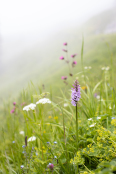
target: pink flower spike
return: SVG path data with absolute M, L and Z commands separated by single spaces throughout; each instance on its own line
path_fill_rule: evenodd
M 65 58 L 62 56 L 58 59 L 63 60 Z
M 16 102 L 13 102 L 13 105 L 16 105 Z
M 64 80 L 64 76 L 62 76 L 61 79 Z
M 67 78 L 67 76 L 62 76 L 61 78 L 62 80 L 66 80 Z
M 66 41 L 63 45 L 67 46 L 67 42 Z
M 73 61 L 73 64 L 76 65 L 78 63 L 75 61 Z
M 15 110 L 13 108 L 10 113 L 12 113 L 10 114 L 14 113 Z
M 78 54 L 74 54 L 70 56 L 72 57 L 73 58 Z
M 50 164 L 49 162 L 48 167 L 50 170 L 53 170 L 54 166 L 51 162 Z
M 62 50 L 62 51 L 67 52 L 67 50 L 63 49 Z
M 68 79 L 67 78 L 67 76 L 64 76 L 64 80 Z

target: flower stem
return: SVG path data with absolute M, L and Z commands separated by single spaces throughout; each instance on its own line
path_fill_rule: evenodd
M 77 151 L 78 153 L 78 117 L 77 104 L 76 105 L 76 139 Z M 77 174 L 78 172 L 78 163 L 77 165 Z

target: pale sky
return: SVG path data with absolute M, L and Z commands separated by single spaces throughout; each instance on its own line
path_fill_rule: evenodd
M 39 33 L 41 34 L 47 32 L 53 31 L 63 27 L 67 25 L 68 26 L 72 25 L 76 23 L 76 25 L 79 24 L 88 19 L 92 16 L 99 13 L 100 12 L 111 7 L 114 1 L 115 0 L 1 0 L 0 5 L 0 32 L 2 36 L 10 35 L 15 34 L 23 34 L 23 35 L 35 33 Z

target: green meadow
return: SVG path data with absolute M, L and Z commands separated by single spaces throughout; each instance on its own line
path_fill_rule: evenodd
M 96 29 L 93 21 L 99 17 L 97 16 L 96 18 L 89 20 L 85 35 L 80 29 L 73 31 L 73 38 L 69 35 L 67 42 L 63 44 L 67 36 L 72 30 L 66 32 L 66 34 L 62 39 L 62 45 L 60 38 L 52 41 L 53 45 L 50 45 L 42 50 L 40 56 L 44 56 L 38 60 L 37 56 L 33 57 L 38 52 L 37 47 L 27 53 L 23 54 L 22 57 L 26 57 L 22 62 L 18 61 L 15 65 L 13 70 L 9 68 L 9 78 L 4 74 L 0 79 L 3 86 L 0 90 L 1 97 L 0 116 L 0 173 L 3 174 L 59 174 L 116 174 L 116 85 L 115 81 L 116 53 L 116 34 L 111 33 L 109 34 L 100 33 L 98 34 L 92 33 Z M 103 24 L 100 31 L 105 31 L 106 21 L 104 21 L 104 26 Z M 79 91 L 81 93 L 77 101 L 77 96 Z M 74 87 L 73 85 L 77 83 L 78 80 L 78 86 Z M 21 69 L 23 63 L 25 65 L 24 69 Z M 10 93 L 6 91 L 8 85 Z M 3 83 L 5 78 L 10 79 Z M 107 19 L 111 20 L 113 14 Z M 15 75 L 13 75 L 14 70 L 17 70 Z M 74 100 L 75 105 L 70 101 Z M 49 59 L 46 59 L 46 55 L 48 55 Z

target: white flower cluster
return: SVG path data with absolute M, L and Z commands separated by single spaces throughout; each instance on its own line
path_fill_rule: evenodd
M 18 132 L 22 135 L 24 135 L 24 131 L 22 131 Z
M 41 104 L 49 103 L 50 105 L 51 101 L 47 98 L 43 98 L 36 102 L 36 104 L 42 103 Z
M 85 69 L 91 69 L 91 66 L 87 67 L 86 65 L 84 68 Z
M 23 108 L 23 110 L 29 111 L 30 110 L 34 110 L 36 106 L 37 105 L 32 103 L 28 105 Z
M 108 65 L 107 67 L 103 67 L 100 69 L 108 71 L 110 68 Z
M 94 119 L 91 118 L 88 119 L 89 121 Z
M 94 127 L 96 123 L 93 124 L 88 127 Z
M 64 107 L 67 107 L 68 105 L 68 103 L 64 103 Z
M 35 104 L 32 103 L 24 107 L 23 110 L 29 111 L 30 110 L 34 110 L 36 106 L 36 105 L 37 104 L 42 103 L 40 104 L 51 103 L 51 101 L 47 98 L 43 98 L 38 101 L 36 103 L 36 104 Z
M 36 138 L 37 137 L 33 136 L 31 137 L 27 140 L 28 142 L 33 141 L 37 140 L 36 139 Z

